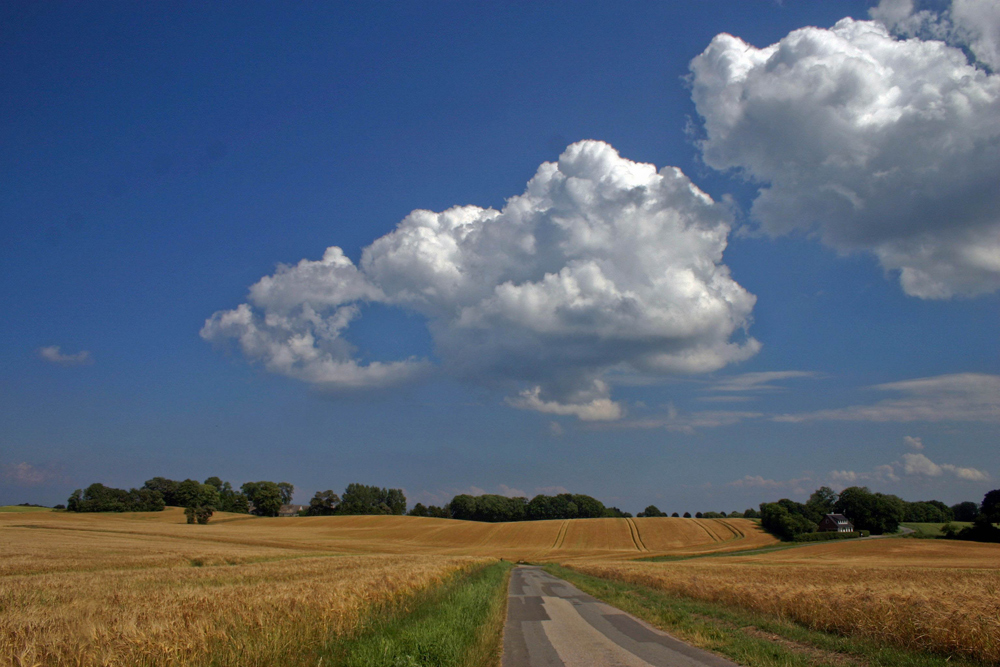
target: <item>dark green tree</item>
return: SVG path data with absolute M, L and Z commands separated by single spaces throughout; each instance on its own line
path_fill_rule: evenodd
M 527 511 L 528 518 L 531 520 L 544 520 L 557 518 L 557 509 L 554 503 L 554 498 L 540 493 L 529 501 Z
M 810 519 L 818 523 L 827 514 L 833 513 L 835 504 L 839 495 L 827 486 L 822 486 L 811 494 L 806 504 L 811 513 Z
M 951 507 L 953 515 L 955 521 L 966 522 L 972 522 L 979 516 L 979 505 L 971 501 L 964 501 Z
M 267 516 L 274 517 L 278 516 L 283 500 L 281 489 L 277 483 L 265 481 L 247 482 L 241 486 L 241 490 L 253 507 L 252 513 L 259 516 Z
M 605 510 L 604 516 L 610 518 L 631 518 L 631 514 L 623 511 L 616 507 L 606 507 Z
M 143 488 L 160 492 L 166 505 L 169 506 L 181 506 L 176 497 L 178 482 L 162 477 L 155 477 L 144 482 Z
M 583 494 L 572 494 L 572 501 L 576 506 L 577 510 L 575 515 L 579 518 L 599 518 L 604 516 L 605 506 L 598 500 L 590 496 Z
M 316 492 L 310 503 L 306 513 L 310 516 L 326 516 L 336 514 L 340 503 L 340 497 L 330 489 L 322 492 Z
M 896 532 L 899 524 L 903 519 L 905 508 L 904 501 L 895 496 L 878 493 L 873 493 L 866 487 L 849 487 L 841 492 L 835 507 L 836 512 L 844 515 L 852 521 L 856 530 L 867 530 L 876 535 Z
M 980 513 L 990 524 L 1000 523 L 1000 489 L 992 490 L 986 493 L 980 507 Z
M 292 500 L 294 492 L 294 487 L 292 484 L 285 482 L 279 482 L 278 486 L 281 492 L 282 504 L 290 504 Z
M 451 513 L 447 506 L 443 507 L 433 506 L 434 505 L 427 507 L 428 515 L 437 518 L 443 518 L 447 519 L 452 518 Z
M 161 492 L 145 489 L 131 489 L 127 491 L 96 483 L 89 486 L 84 490 L 79 489 L 73 492 L 67 502 L 68 511 L 85 512 L 138 512 L 161 511 L 165 508 Z
M 404 514 L 406 510 L 406 499 L 401 489 L 386 489 L 378 487 L 352 483 L 347 487 L 342 495 L 338 513 L 347 515 Z
M 477 508 L 477 498 L 468 494 L 459 494 L 453 498 L 449 505 L 450 512 L 453 518 L 461 520 L 475 520 Z
M 646 507 L 643 511 L 637 514 L 637 517 L 665 517 L 669 515 L 662 511 L 654 505 L 651 505 Z
M 770 533 L 783 540 L 792 540 L 798 535 L 815 531 L 818 526 L 805 516 L 800 508 L 804 509 L 803 505 L 787 499 L 783 499 L 776 503 L 762 503 L 760 507 L 761 526 Z

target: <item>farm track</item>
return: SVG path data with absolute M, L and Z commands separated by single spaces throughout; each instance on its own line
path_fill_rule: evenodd
M 713 542 L 721 542 L 720 538 L 718 537 L 704 525 L 700 519 L 694 519 L 695 524 L 699 526 L 709 537 Z
M 719 520 L 719 524 L 720 523 L 728 528 L 733 534 L 733 539 L 744 539 L 746 536 L 742 531 L 735 527 L 730 523 L 726 521 Z
M 561 549 L 565 541 L 568 530 L 570 525 L 568 520 L 564 520 L 561 525 L 552 548 L 554 550 Z
M 632 518 L 626 518 L 630 531 L 631 537 L 637 551 L 644 552 L 648 552 L 649 550 L 642 541 L 637 524 L 635 522 Z

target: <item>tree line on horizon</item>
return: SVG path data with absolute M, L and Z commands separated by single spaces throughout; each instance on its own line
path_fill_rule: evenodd
M 259 481 L 243 483 L 237 491 L 231 484 L 213 476 L 202 482 L 191 479 L 178 481 L 158 476 L 147 480 L 141 488 L 125 490 L 94 483 L 84 489 L 76 489 L 68 499 L 66 510 L 76 512 L 141 512 L 162 511 L 167 506 L 183 507 L 189 523 L 207 523 L 216 511 L 273 517 L 278 516 L 282 506 L 291 503 L 295 486 L 286 482 Z M 330 490 L 317 492 L 302 515 L 359 514 L 403 514 L 406 510 L 406 498 L 401 489 L 390 489 L 353 483 L 348 485 L 342 498 Z
M 760 511 L 749 509 L 739 512 L 696 512 L 693 518 L 759 518 L 763 528 L 781 539 L 790 541 L 816 532 L 825 514 L 842 514 L 853 522 L 856 531 L 866 531 L 877 535 L 896 532 L 901 522 L 943 523 L 946 538 L 1000 542 L 1000 498 L 1000 489 L 988 492 L 981 505 L 969 500 L 950 506 L 939 500 L 908 502 L 894 495 L 872 492 L 866 487 L 849 487 L 838 494 L 825 485 L 816 490 L 804 504 L 786 498 L 760 504 Z M 425 506 L 419 502 L 408 512 L 404 491 L 354 483 L 348 485 L 341 497 L 331 490 L 317 491 L 307 507 L 298 513 L 303 516 L 360 515 L 408 515 L 488 522 L 500 522 L 609 517 L 627 518 L 633 515 L 584 494 L 537 495 L 531 499 L 493 494 L 459 494 L 443 506 Z M 259 481 L 243 483 L 238 490 L 215 475 L 201 482 L 191 479 L 180 481 L 155 476 L 138 489 L 117 489 L 98 483 L 73 491 L 65 509 L 76 512 L 138 512 L 161 511 L 167 506 L 183 507 L 190 523 L 207 523 L 215 511 L 277 517 L 282 506 L 291 502 L 295 486 L 286 482 Z M 680 517 L 676 511 L 670 515 L 651 504 L 636 517 Z M 952 521 L 974 523 L 961 529 L 950 525 Z M 686 511 L 682 518 L 692 518 Z
M 801 536 L 817 532 L 818 525 L 826 514 L 842 514 L 853 523 L 856 532 L 865 531 L 878 535 L 896 532 L 902 522 L 929 523 L 974 522 L 973 526 L 958 531 L 953 527 L 943 532 L 956 538 L 980 541 L 1000 541 L 1000 530 L 992 525 L 1000 521 L 1000 489 L 987 493 L 982 504 L 966 501 L 950 506 L 939 500 L 908 502 L 894 495 L 873 492 L 867 487 L 848 487 L 838 494 L 829 487 L 823 486 L 813 492 L 804 504 L 784 498 L 776 502 L 760 504 L 761 526 L 782 540 L 801 540 Z

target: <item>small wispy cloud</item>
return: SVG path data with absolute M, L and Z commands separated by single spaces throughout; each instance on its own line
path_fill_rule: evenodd
M 724 392 L 758 392 L 781 391 L 785 388 L 773 383 L 783 380 L 799 378 L 813 378 L 818 377 L 818 373 L 807 371 L 771 371 L 769 372 L 755 372 L 732 376 L 725 378 L 710 388 L 711 391 Z
M 775 415 L 772 420 L 779 422 L 798 423 L 821 420 L 840 421 L 908 422 L 926 421 L 931 422 L 947 421 L 1000 422 L 1000 376 L 974 373 L 964 373 L 923 378 L 906 381 L 875 385 L 872 389 L 883 392 L 893 392 L 904 395 L 899 398 L 886 399 L 870 405 L 858 405 L 835 409 L 829 409 L 805 413 Z
M 747 475 L 742 478 L 729 483 L 728 486 L 737 488 L 758 489 L 766 489 L 776 491 L 789 492 L 795 495 L 803 495 L 809 492 L 805 485 L 814 481 L 811 477 L 807 477 L 785 480 L 780 480 L 768 479 L 759 475 L 755 476 Z
M 24 487 L 40 486 L 51 482 L 64 481 L 64 476 L 62 470 L 59 466 L 47 465 L 35 465 L 25 462 L 14 464 L 0 464 L 0 479 L 7 483 Z
M 90 365 L 93 361 L 90 352 L 85 350 L 74 354 L 65 354 L 61 352 L 60 346 L 46 346 L 38 349 L 37 352 L 40 358 L 51 363 L 63 366 L 71 366 Z
M 672 432 L 677 432 L 690 434 L 699 429 L 727 426 L 747 420 L 756 419 L 767 416 L 763 413 L 750 411 L 735 411 L 713 410 L 686 412 L 677 409 L 673 404 L 668 404 L 666 414 L 649 418 L 624 421 L 620 423 L 620 427 L 638 429 L 665 429 Z

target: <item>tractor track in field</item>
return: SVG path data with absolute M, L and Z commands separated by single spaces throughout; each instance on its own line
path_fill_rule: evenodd
M 641 538 L 637 525 L 632 518 L 625 518 L 626 521 L 629 527 L 631 537 L 637 551 L 644 552 L 648 552 L 649 550 L 645 545 Z
M 564 520 L 561 525 L 552 548 L 553 550 L 562 548 L 564 542 L 568 531 L 569 525 L 569 520 Z
M 719 522 L 726 527 L 733 533 L 734 539 L 743 539 L 746 537 L 745 533 L 729 523 L 730 522 L 720 520 Z
M 695 519 L 695 523 L 708 535 L 713 542 L 717 542 L 722 541 L 718 537 L 711 532 L 701 521 L 702 520 Z

